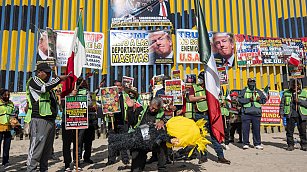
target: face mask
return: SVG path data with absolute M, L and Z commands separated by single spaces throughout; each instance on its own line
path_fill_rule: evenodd
M 198 78 L 198 84 L 203 84 L 204 82 L 204 80 L 200 78 Z
M 133 94 L 129 94 L 129 98 L 131 99 L 135 99 L 135 95 Z
M 254 84 L 248 84 L 248 88 L 251 90 L 254 90 L 255 86 Z

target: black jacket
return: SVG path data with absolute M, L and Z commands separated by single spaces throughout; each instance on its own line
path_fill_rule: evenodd
M 248 115 L 260 116 L 262 115 L 261 108 L 256 108 L 254 104 L 253 103 L 254 102 L 251 102 L 249 98 L 244 98 L 246 92 L 246 88 L 244 88 L 240 93 L 238 101 L 239 101 L 239 102 L 242 106 L 242 113 Z M 267 100 L 266 97 L 261 90 L 257 89 L 255 89 L 256 90 L 260 97 L 260 101 L 259 99 L 258 103 L 263 104 L 265 104 Z M 243 105 L 248 103 L 252 103 L 252 104 L 251 107 L 248 108 L 244 108 Z

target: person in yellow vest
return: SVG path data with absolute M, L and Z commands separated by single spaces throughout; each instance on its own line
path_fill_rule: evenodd
M 207 120 L 206 127 L 210 134 L 211 140 L 210 140 L 213 145 L 214 149 L 217 154 L 218 158 L 218 163 L 230 164 L 231 162 L 224 157 L 223 149 L 221 145 L 217 140 L 211 131 L 210 122 L 207 111 L 208 111 L 208 108 L 206 99 L 205 80 L 204 75 L 204 71 L 203 71 L 199 73 L 198 78 L 198 84 L 193 84 L 189 91 L 189 102 L 192 103 L 193 107 L 193 113 L 192 115 L 195 121 L 200 120 L 198 119 L 203 119 Z M 200 156 L 199 163 L 208 162 L 207 157 L 208 153 L 206 151 L 205 154 Z
M 42 63 L 38 65 L 36 70 L 37 74 L 36 76 L 32 77 L 28 80 L 26 89 L 27 95 L 27 99 L 29 103 L 28 111 L 27 112 L 31 118 L 30 127 L 30 145 L 28 154 L 27 165 L 27 172 L 36 171 L 37 166 L 39 162 L 40 171 L 48 171 L 48 159 L 51 155 L 53 146 L 53 142 L 55 134 L 55 119 L 57 115 L 58 111 L 58 107 L 56 97 L 53 88 L 57 86 L 63 80 L 67 79 L 68 75 L 61 76 L 57 76 L 53 79 L 50 80 L 52 68 L 46 63 Z
M 229 108 L 230 106 L 228 100 L 226 100 L 226 98 L 222 93 L 222 91 L 219 95 L 219 99 L 221 110 L 222 115 L 223 119 L 224 130 L 225 136 L 224 145 L 225 143 L 225 148 L 226 150 L 230 150 L 229 144 L 230 132 L 230 123 Z
M 247 149 L 251 147 L 249 146 L 250 142 L 249 141 L 250 123 L 252 123 L 253 143 L 256 149 L 258 149 L 262 150 L 264 146 L 261 146 L 260 125 L 261 117 L 262 113 L 261 108 L 261 104 L 265 104 L 267 100 L 265 96 L 262 91 L 256 88 L 256 82 L 253 78 L 249 78 L 247 82 L 248 87 L 244 88 L 240 93 L 238 101 L 243 106 L 242 117 L 241 116 L 242 124 L 243 148 L 243 149 Z
M 293 136 L 295 125 L 296 122 L 299 133 L 300 139 L 301 150 L 306 151 L 307 151 L 306 127 L 307 113 L 307 90 L 305 89 L 301 89 L 301 84 L 298 80 L 296 85 L 296 80 L 291 80 L 290 86 L 289 90 L 284 91 L 283 96 L 281 100 L 280 107 L 280 115 L 281 117 L 286 116 L 287 127 L 286 128 L 287 143 L 288 145 L 287 150 L 289 151 L 293 151 L 294 149 L 294 141 Z
M 9 100 L 10 96 L 10 94 L 9 90 L 5 89 L 2 89 L 0 92 L 0 148 L 3 139 L 3 150 L 2 161 L 2 165 L 5 166 L 9 163 L 9 153 L 11 141 L 12 136 L 10 131 L 11 129 L 10 121 L 10 117 L 13 113 L 14 107 L 14 103 Z

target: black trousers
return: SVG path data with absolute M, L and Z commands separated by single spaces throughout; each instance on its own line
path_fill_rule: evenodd
M 288 146 L 294 146 L 294 141 L 293 136 L 295 125 L 296 122 L 297 124 L 297 125 L 299 133 L 300 139 L 300 143 L 301 147 L 307 148 L 306 131 L 306 120 L 301 120 L 303 119 L 299 116 L 300 117 L 294 117 L 286 118 L 287 125 L 286 130 L 287 142 Z
M 0 147 L 1 149 L 1 144 L 3 139 L 3 146 L 2 165 L 6 165 L 4 164 L 8 163 L 9 157 L 9 153 L 11 142 L 11 137 L 12 139 L 11 132 L 9 131 L 2 131 L 4 132 L 0 132 Z
M 133 149 L 135 150 L 131 150 L 132 160 L 131 166 L 131 170 L 132 172 L 143 171 L 146 164 L 147 155 L 148 151 L 140 149 Z M 166 169 L 166 163 L 167 151 L 166 142 L 162 142 L 159 146 L 157 145 L 153 147 L 153 152 L 157 152 L 156 153 L 158 160 L 158 171 L 165 171 Z
M 222 118 L 223 116 L 222 120 L 223 119 L 224 132 L 225 136 L 225 145 L 228 145 L 229 144 L 230 136 L 230 120 L 229 122 L 230 116 L 224 116 L 223 114 Z
M 63 144 L 62 148 L 64 160 L 65 168 L 68 168 L 69 166 L 72 161 L 71 148 L 71 143 L 73 143 L 73 159 L 75 162 L 76 158 L 76 154 L 75 156 L 76 150 L 76 130 L 66 130 L 65 128 L 65 124 L 62 123 L 62 138 Z M 81 149 L 82 143 L 82 138 L 84 133 L 83 130 L 78 130 L 78 136 L 79 134 L 78 143 L 78 156 L 80 160 L 82 153 Z
M 234 141 L 234 137 L 236 130 L 239 135 L 239 141 L 242 142 L 242 123 L 240 122 L 236 123 L 231 123 L 230 126 L 230 140 Z
M 95 127 L 93 126 L 89 126 L 89 128 L 82 131 L 84 132 L 83 136 L 83 140 L 81 148 L 81 154 L 84 147 L 84 152 L 83 159 L 85 160 L 89 160 L 91 156 L 92 144 L 92 143 L 95 138 Z

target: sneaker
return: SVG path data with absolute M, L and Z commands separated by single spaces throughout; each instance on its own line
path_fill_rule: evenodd
M 65 172 L 72 172 L 72 171 L 69 167 L 65 169 Z
M 146 161 L 146 164 L 150 164 L 159 160 L 157 158 L 152 156 L 151 158 Z
M 126 159 L 122 160 L 122 161 L 124 165 L 128 165 L 130 163 L 128 159 Z
M 243 147 L 244 151 L 245 149 L 249 149 L 250 148 L 249 145 L 244 145 Z
M 307 151 L 307 147 L 301 147 L 301 150 L 306 151 Z
M 227 150 L 231 150 L 230 149 L 229 145 L 225 145 L 225 149 Z
M 81 167 L 78 166 L 78 171 L 83 171 Z M 74 166 L 74 170 L 76 170 L 76 166 Z
M 222 158 L 218 158 L 218 163 L 229 164 L 229 166 L 231 162 L 225 158 L 224 157 Z
M 256 149 L 263 150 L 264 148 L 260 145 L 255 146 Z
M 294 146 L 290 145 L 291 146 L 288 146 L 286 150 L 289 151 L 293 151 L 294 150 Z

